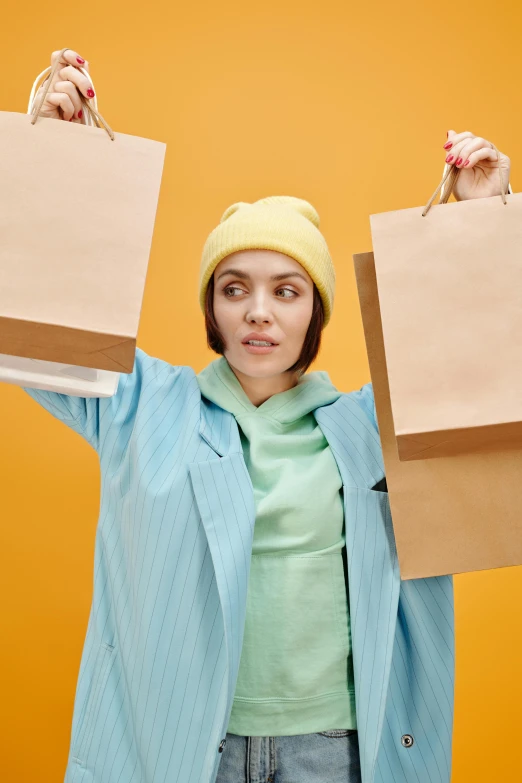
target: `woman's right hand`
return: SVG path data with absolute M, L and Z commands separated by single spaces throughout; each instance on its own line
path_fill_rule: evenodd
M 79 66 L 89 72 L 89 62 L 84 60 L 75 50 L 67 49 L 60 58 L 60 62 L 63 67 L 58 66 L 38 116 L 49 118 L 60 119 L 67 121 L 83 122 L 83 109 L 79 92 L 87 99 L 93 98 L 94 94 L 91 83 L 79 69 Z M 33 107 L 37 106 L 47 83 L 47 79 L 36 93 L 33 103 Z M 52 53 L 51 58 L 51 66 L 55 63 L 60 56 L 60 50 Z

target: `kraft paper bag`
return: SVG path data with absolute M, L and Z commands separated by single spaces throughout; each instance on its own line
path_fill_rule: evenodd
M 370 220 L 396 439 L 400 459 L 404 461 L 439 457 L 513 445 L 522 446 L 522 222 L 522 193 L 495 196 L 430 206 L 437 192 L 449 176 L 454 182 L 460 171 L 453 166 L 448 171 L 425 208 L 417 207 L 370 215 Z M 445 201 L 449 197 L 452 186 L 446 192 Z
M 120 374 L 133 372 L 137 335 L 166 148 L 166 143 L 113 131 L 101 116 L 81 94 L 84 113 L 94 118 L 94 125 L 70 123 L 37 116 L 58 63 L 58 59 L 49 75 L 44 93 L 30 114 L 0 111 L 0 142 L 3 149 L 0 182 L 0 348 L 4 367 L 6 355 L 44 362 L 43 373 L 49 382 L 50 361 L 56 364 L 57 376 L 67 364 L 102 371 L 100 394 L 110 393 Z M 81 393 L 81 380 L 87 393 L 92 386 L 92 374 L 79 372 L 70 387 Z M 5 380 L 11 381 L 20 368 L 16 363 Z M 26 364 L 26 372 L 35 372 L 35 365 Z
M 373 252 L 354 254 L 355 271 L 383 454 L 390 505 L 402 580 L 482 570 L 522 564 L 522 447 L 452 456 L 426 460 L 400 461 L 397 451 L 389 386 Z
M 0 382 L 25 387 L 58 392 L 64 394 L 75 396 L 100 398 L 113 396 L 117 391 L 120 373 L 67 364 L 37 360 L 9 355 L 0 354 Z

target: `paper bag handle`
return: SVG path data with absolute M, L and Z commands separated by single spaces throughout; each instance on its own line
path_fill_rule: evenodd
M 448 201 L 461 170 L 454 165 L 446 165 L 446 167 L 441 181 L 430 198 L 423 211 L 422 216 L 426 216 L 433 203 L 440 190 L 442 195 L 439 200 L 439 204 L 444 204 Z M 504 204 L 507 204 L 500 165 L 500 154 L 497 148 L 492 144 L 493 149 L 496 151 L 501 191 L 501 197 Z M 511 187 L 508 183 L 508 192 L 512 193 Z M 447 181 L 447 186 L 445 190 L 443 189 Z
M 29 101 L 28 113 L 33 115 L 31 124 L 35 124 L 55 73 L 61 64 L 60 59 L 68 47 L 64 47 L 61 51 L 53 66 L 50 66 L 40 73 L 34 82 Z M 79 96 L 83 106 L 86 110 L 85 117 L 85 124 L 90 125 L 95 125 L 100 128 L 102 127 L 101 122 L 113 142 L 115 139 L 115 134 L 102 116 L 97 110 L 96 90 L 95 92 L 94 103 L 94 108 L 86 98 L 78 91 Z M 42 76 L 49 71 L 50 72 L 45 83 L 45 89 L 35 110 L 33 106 L 34 97 L 36 90 L 36 85 Z M 86 69 L 80 68 L 81 71 L 92 84 L 92 80 Z

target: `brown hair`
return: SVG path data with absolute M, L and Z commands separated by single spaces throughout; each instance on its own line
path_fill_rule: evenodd
M 304 374 L 319 353 L 324 320 L 324 312 L 321 298 L 315 283 L 313 289 L 313 307 L 310 321 L 299 358 L 296 363 L 285 371 Z M 214 292 L 214 273 L 210 279 L 207 287 L 205 299 L 205 323 L 208 347 L 218 354 L 223 355 L 225 348 L 224 340 L 219 330 L 215 319 L 213 306 Z

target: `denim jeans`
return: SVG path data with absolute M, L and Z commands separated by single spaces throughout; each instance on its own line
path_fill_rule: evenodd
M 216 783 L 360 783 L 361 779 L 359 758 L 358 735 L 356 730 L 337 729 L 322 732 L 289 736 L 243 736 L 227 733 L 226 740 L 217 774 Z

